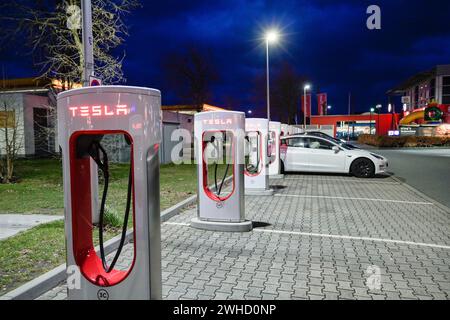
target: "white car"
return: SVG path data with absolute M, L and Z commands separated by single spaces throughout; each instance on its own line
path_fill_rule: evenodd
M 339 173 L 349 173 L 357 177 L 362 177 L 369 178 L 381 173 L 385 173 L 388 167 L 388 160 L 382 156 L 362 149 L 351 149 L 342 143 L 312 135 L 303 134 L 301 135 L 293 135 L 282 138 L 280 150 L 281 170 L 288 172 L 316 172 Z

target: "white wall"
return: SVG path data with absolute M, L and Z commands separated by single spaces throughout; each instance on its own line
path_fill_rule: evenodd
M 18 153 L 19 156 L 22 156 L 26 154 L 25 144 L 24 123 L 23 100 L 23 95 L 18 93 L 14 94 L 6 94 L 2 93 L 0 96 L 0 111 L 4 111 L 4 103 L 8 104 L 7 105 L 8 111 L 15 111 L 15 120 L 17 124 L 17 143 L 21 143 L 21 147 Z M 4 127 L 0 127 L 0 154 L 5 154 L 5 135 L 6 131 Z M 9 136 L 14 129 L 8 128 Z

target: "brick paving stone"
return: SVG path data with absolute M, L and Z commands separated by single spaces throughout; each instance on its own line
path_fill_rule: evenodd
M 392 178 L 357 179 L 348 176 L 298 175 L 291 174 L 276 183 L 286 188 L 276 190 L 278 195 L 269 197 L 245 197 L 246 219 L 265 222 L 270 225 L 247 233 L 230 233 L 203 231 L 176 224 L 163 224 L 161 230 L 163 293 L 163 299 L 388 299 L 450 299 L 450 249 L 387 242 L 302 235 L 296 232 L 398 240 L 434 244 L 450 245 L 450 210 L 439 206 L 378 201 L 354 200 L 360 198 L 396 200 L 416 202 L 430 201 Z M 381 268 L 381 290 L 368 290 L 366 283 L 367 277 L 366 270 L 371 264 Z M 197 214 L 195 206 L 172 218 L 169 222 L 187 224 Z M 65 299 L 67 287 L 63 284 L 42 295 L 39 299 Z M 131 262 L 133 252 L 132 245 L 126 245 L 118 264 L 124 268 Z M 261 231 L 261 229 L 294 232 L 281 234 Z M 341 197 L 343 199 L 326 199 L 309 195 Z M 304 198 L 287 197 L 283 195 L 296 195 Z

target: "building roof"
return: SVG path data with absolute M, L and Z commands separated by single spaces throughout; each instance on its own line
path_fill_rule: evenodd
M 446 65 L 438 65 L 431 69 L 426 71 L 421 72 L 409 78 L 398 85 L 392 89 L 388 90 L 387 93 L 389 95 L 398 95 L 402 94 L 406 91 L 417 85 L 421 84 L 427 80 L 437 76 L 444 75 L 450 75 L 450 64 Z
M 223 111 L 228 109 L 221 108 L 216 106 L 214 106 L 207 104 L 203 104 L 201 108 L 195 105 L 179 105 L 161 106 L 162 110 L 169 111 L 179 112 L 189 114 L 194 114 L 198 112 L 207 111 Z
M 47 91 L 51 88 L 58 90 L 63 89 L 63 87 L 67 88 L 70 86 L 67 82 L 64 84 L 60 81 L 55 79 L 35 78 L 18 78 L 14 79 L 8 79 L 0 80 L 0 91 L 3 92 L 43 92 Z M 76 88 L 81 87 L 81 84 L 74 83 L 76 84 L 70 84 L 71 88 Z

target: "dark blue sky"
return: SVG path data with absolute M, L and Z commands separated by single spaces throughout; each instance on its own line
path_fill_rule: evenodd
M 379 103 L 387 104 L 386 91 L 417 72 L 429 69 L 435 65 L 450 63 L 450 2 L 430 0 L 424 1 L 391 1 L 281 0 L 275 1 L 215 0 L 183 1 L 179 0 L 151 1 L 142 0 L 143 6 L 126 19 L 130 26 L 130 36 L 121 50 L 126 50 L 124 68 L 127 84 L 155 87 L 162 91 L 164 104 L 180 103 L 166 83 L 162 68 L 165 55 L 187 46 L 195 46 L 210 50 L 221 75 L 220 82 L 214 86 L 211 104 L 225 106 L 231 96 L 235 104 L 232 108 L 245 110 L 249 107 L 264 110 L 264 106 L 253 106 L 252 88 L 255 77 L 265 71 L 265 49 L 260 37 L 267 27 L 276 26 L 284 33 L 280 44 L 271 48 L 271 68 L 273 72 L 284 60 L 294 65 L 299 73 L 310 78 L 314 87 L 328 93 L 330 103 L 334 108 L 332 113 L 345 113 L 347 109 L 347 94 L 352 91 L 354 110 L 362 112 Z M 21 57 L 4 57 L 9 77 L 37 74 L 31 67 L 31 62 Z M 366 8 L 374 3 L 381 7 L 382 29 L 373 31 L 366 29 Z

